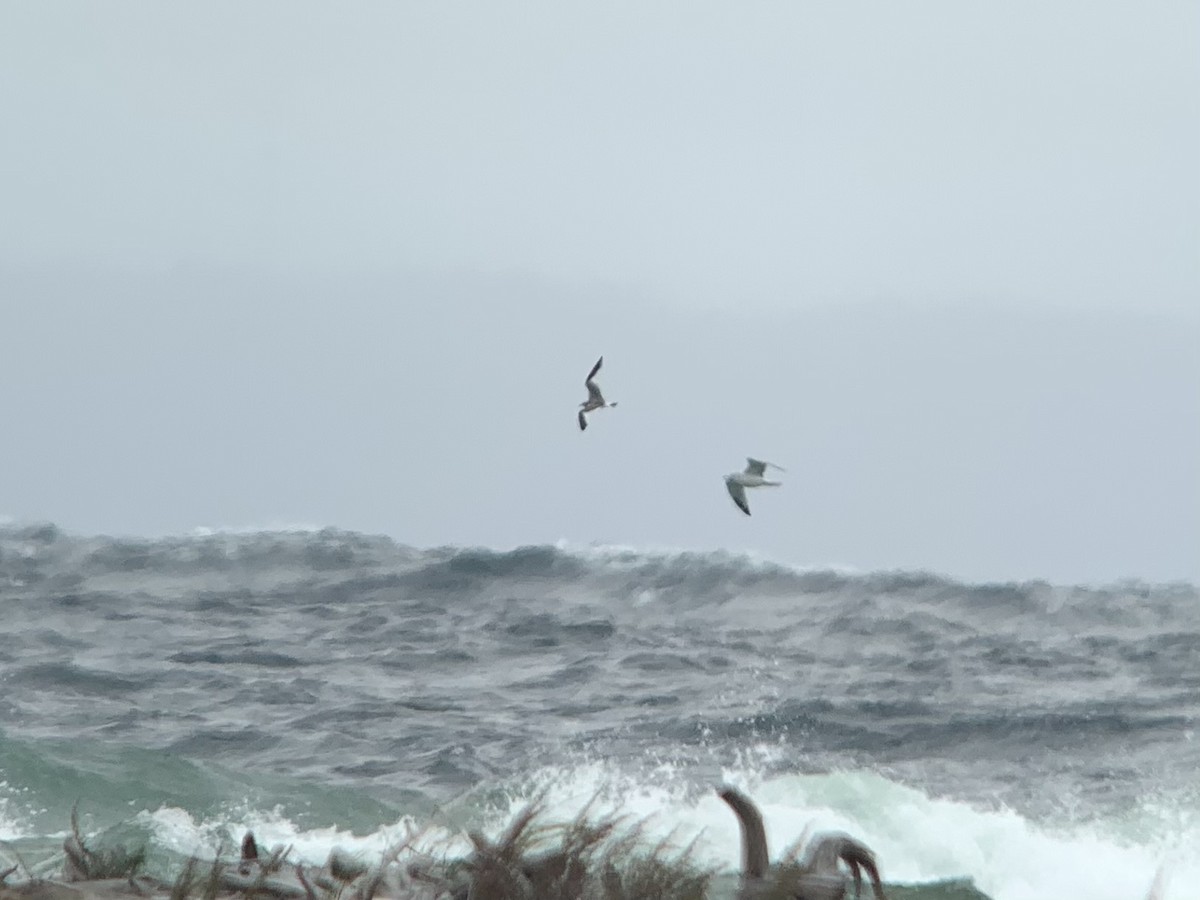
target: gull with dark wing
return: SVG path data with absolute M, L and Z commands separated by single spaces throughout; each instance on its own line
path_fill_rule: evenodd
M 749 506 L 746 498 L 745 489 L 749 487 L 770 486 L 780 486 L 781 482 L 765 480 L 764 475 L 766 467 L 771 466 L 782 471 L 786 471 L 781 467 L 772 463 L 751 458 L 747 458 L 748 465 L 744 471 L 725 476 L 726 487 L 735 504 L 747 515 L 751 514 Z
M 617 402 L 606 402 L 599 387 L 593 379 L 601 368 L 603 357 L 601 356 L 590 371 L 585 382 L 589 395 L 587 400 L 580 404 L 580 410 L 578 414 L 579 428 L 584 431 L 587 427 L 586 414 L 593 411 L 604 408 L 613 408 L 617 407 Z

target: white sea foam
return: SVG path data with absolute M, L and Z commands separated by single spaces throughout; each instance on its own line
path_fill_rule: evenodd
M 272 522 L 261 525 L 224 526 L 210 526 L 198 525 L 191 530 L 190 535 L 196 537 L 210 537 L 216 535 L 249 535 L 279 533 L 286 534 L 299 534 L 316 533 L 322 531 L 324 527 L 308 523 L 280 522 Z
M 24 823 L 11 807 L 13 802 L 8 795 L 12 789 L 7 781 L 0 781 L 0 841 L 11 841 L 24 837 L 27 833 L 27 829 Z
M 259 845 L 266 849 L 282 846 L 291 848 L 288 858 L 307 864 L 318 865 L 326 862 L 331 851 L 336 847 L 370 862 L 377 862 L 385 852 L 405 842 L 415 834 L 420 835 L 410 844 L 416 850 L 437 855 L 463 856 L 470 852 L 470 843 L 466 837 L 443 828 L 425 826 L 406 816 L 363 836 L 334 826 L 308 829 L 300 828 L 278 809 L 264 810 L 251 807 L 233 808 L 210 818 L 198 820 L 186 811 L 176 807 L 161 807 L 154 811 L 142 811 L 135 820 L 149 829 L 157 845 L 181 855 L 195 855 L 201 858 L 213 858 L 220 849 L 225 853 L 235 852 L 243 835 L 248 831 L 253 832 Z
M 0 836 L 0 841 L 16 841 L 35 833 L 30 824 L 30 815 L 32 811 L 27 802 L 29 794 L 28 789 L 14 785 L 8 778 L 0 777 Z M 0 766 L 0 776 L 5 774 L 4 769 Z
M 617 564 L 623 561 L 636 564 L 651 561 L 664 561 L 683 556 L 697 556 L 713 559 L 724 557 L 738 560 L 751 568 L 786 570 L 799 574 L 818 572 L 831 572 L 848 577 L 864 575 L 869 571 L 855 565 L 836 563 L 804 564 L 784 561 L 752 549 L 737 550 L 661 545 L 646 545 L 638 546 L 599 542 L 579 543 L 561 536 L 552 545 L 556 550 L 589 560 Z

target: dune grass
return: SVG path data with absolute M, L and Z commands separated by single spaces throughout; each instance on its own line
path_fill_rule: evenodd
M 590 803 L 570 822 L 548 823 L 541 797 L 517 812 L 499 835 L 492 838 L 478 831 L 467 832 L 471 850 L 466 856 L 440 856 L 418 847 L 426 832 L 414 830 L 370 864 L 337 848 L 324 866 L 306 866 L 288 860 L 292 847 L 278 847 L 262 857 L 251 833 L 244 836 L 240 860 L 221 847 L 209 863 L 195 856 L 188 858 L 171 883 L 135 877 L 146 865 L 146 847 L 89 847 L 81 833 L 76 810 L 72 809 L 70 833 L 64 842 L 64 881 L 77 882 L 125 879 L 128 894 L 167 900 L 216 900 L 230 896 L 260 900 L 482 900 L 716 900 L 718 886 L 722 895 L 736 889 L 728 878 L 694 860 L 695 842 L 680 847 L 673 834 L 653 844 L 645 839 L 645 822 L 631 822 L 624 816 L 592 816 Z M 794 898 L 804 868 L 787 858 L 762 872 L 753 888 L 755 898 Z M 118 887 L 107 888 L 102 900 L 111 900 Z M 4 884 L 0 884 L 0 900 L 8 900 Z
M 68 873 L 68 880 L 98 880 L 118 878 L 131 879 L 144 869 L 148 850 L 145 844 L 132 847 L 117 846 L 93 848 L 87 845 L 79 828 L 78 815 L 78 803 L 72 807 L 70 821 L 71 833 L 63 844 L 67 859 L 65 869 Z

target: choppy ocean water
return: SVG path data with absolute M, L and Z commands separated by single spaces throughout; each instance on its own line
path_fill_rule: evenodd
M 808 827 L 846 829 L 876 850 L 887 883 L 923 886 L 916 897 L 944 897 L 945 882 L 968 879 L 992 900 L 1142 899 L 1159 865 L 1166 862 L 1172 900 L 1200 884 L 1200 595 L 1193 584 L 963 584 L 931 573 L 804 570 L 731 554 L 647 552 L 624 548 L 415 549 L 382 537 L 336 531 L 199 534 L 150 541 L 67 535 L 55 527 L 0 527 L 0 840 L 32 860 L 56 854 L 75 801 L 88 830 L 147 839 L 159 864 L 238 839 L 245 828 L 316 863 L 336 844 L 370 858 L 416 823 L 467 853 L 463 828 L 497 829 L 535 795 L 564 820 L 595 799 L 595 808 L 649 817 L 646 839 L 692 840 L 697 861 L 733 871 L 739 862 L 738 824 L 712 788 L 732 782 L 761 804 L 775 854 Z

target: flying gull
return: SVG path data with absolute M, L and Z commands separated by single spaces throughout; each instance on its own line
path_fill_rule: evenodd
M 580 410 L 578 414 L 579 426 L 581 430 L 587 429 L 586 413 L 599 409 L 617 406 L 617 402 L 606 402 L 599 387 L 593 380 L 600 369 L 604 358 L 601 356 L 590 371 L 585 382 L 589 395 L 588 399 L 580 404 Z
M 748 465 L 744 471 L 727 475 L 725 479 L 727 490 L 737 506 L 747 515 L 751 515 L 744 488 L 764 486 L 780 486 L 781 482 L 767 480 L 763 477 L 766 466 L 771 466 L 782 471 L 786 471 L 781 467 L 769 462 L 747 458 Z

